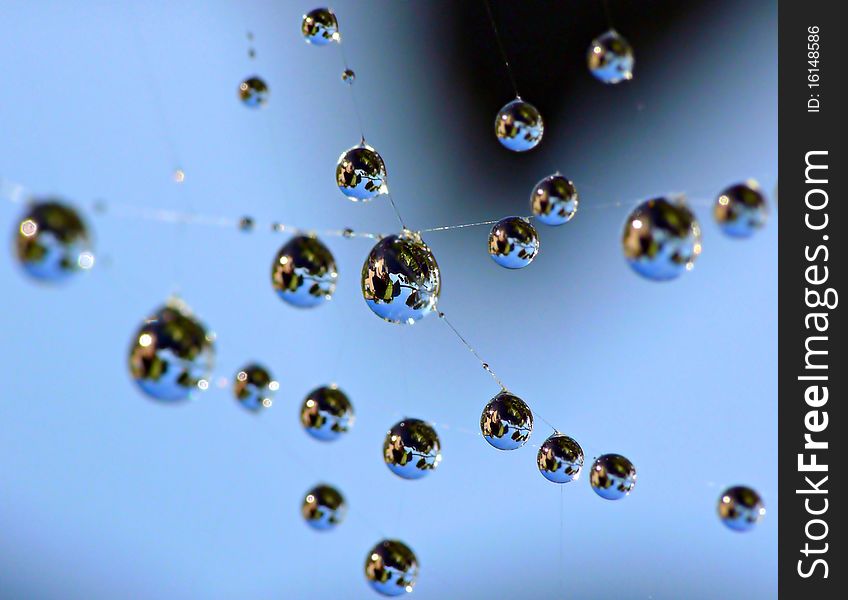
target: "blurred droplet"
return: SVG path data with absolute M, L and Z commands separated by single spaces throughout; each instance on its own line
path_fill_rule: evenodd
M 597 458 L 592 465 L 590 475 L 590 483 L 592 488 L 600 497 L 610 500 L 617 500 L 629 495 L 635 486 L 637 477 L 636 470 L 631 461 L 619 454 L 606 454 Z
M 241 231 L 246 232 L 250 232 L 254 230 L 255 223 L 252 217 L 248 216 L 243 216 L 239 221 L 238 226 Z
M 734 531 L 743 532 L 752 530 L 765 515 L 766 511 L 760 495 L 754 490 L 745 486 L 735 486 L 725 490 L 719 498 L 717 507 L 719 516 L 723 524 Z
M 514 450 L 524 445 L 530 438 L 533 427 L 533 415 L 529 407 L 522 399 L 507 391 L 502 391 L 495 396 L 485 407 L 481 415 L 480 425 L 482 434 L 488 443 L 499 450 Z
M 420 479 L 439 466 L 441 459 L 440 443 L 437 433 L 431 425 L 421 420 L 415 419 L 404 419 L 390 429 L 385 438 L 383 448 L 383 456 L 386 464 L 393 473 L 404 479 Z
M 328 485 L 319 485 L 311 489 L 305 496 L 302 505 L 302 514 L 308 525 L 314 529 L 321 531 L 326 531 L 334 528 L 344 520 L 347 512 L 347 505 L 344 497 L 337 489 Z
M 340 40 L 338 23 L 335 14 L 328 8 L 319 8 L 311 11 L 303 16 L 301 31 L 306 42 L 318 46 L 323 46 Z
M 302 425 L 308 434 L 314 438 L 323 441 L 334 441 L 344 434 L 353 426 L 355 419 L 353 408 L 347 396 L 337 386 L 324 386 L 312 390 L 305 399 L 302 405 L 300 415 Z
M 173 178 L 174 182 L 180 184 L 184 183 L 186 175 L 183 169 L 177 167 L 173 174 Z
M 402 542 L 395 540 L 383 540 L 373 547 L 368 553 L 365 563 L 365 575 L 372 588 L 379 593 L 386 596 L 398 596 L 412 592 L 417 580 L 419 569 L 417 558 L 411 549 Z
M 504 106 L 496 116 L 495 125 L 495 133 L 501 144 L 508 149 L 517 152 L 524 152 L 536 147 L 542 139 L 544 128 L 543 120 L 539 112 L 532 104 L 517 98 Z
M 696 259 L 702 250 L 700 227 L 694 215 L 689 209 L 682 198 L 671 200 L 662 197 L 643 202 L 628 217 L 623 231 L 622 242 L 625 258 L 633 270 L 645 278 L 657 281 L 664 281 L 674 279 L 687 270 L 692 270 Z
M 263 106 L 267 103 L 269 97 L 270 91 L 266 83 L 260 77 L 255 76 L 245 79 L 239 86 L 238 95 L 244 105 L 253 108 L 259 108 Z
M 599 80 L 607 84 L 616 84 L 622 81 L 630 80 L 633 76 L 634 56 L 632 48 L 625 38 L 612 29 L 593 40 L 587 53 L 587 63 L 592 74 Z
M 540 242 L 538 234 L 534 226 L 527 219 L 520 217 L 506 217 L 495 224 L 491 230 L 488 240 L 488 248 L 490 256 L 498 265 L 510 269 L 517 269 L 522 268 L 530 264 L 539 252 Z
M 353 201 L 368 201 L 380 195 L 388 193 L 386 168 L 383 160 L 377 151 L 363 142 L 347 150 L 341 154 L 337 162 L 336 173 L 336 180 L 339 190 L 348 198 Z
M 411 324 L 425 317 L 435 309 L 441 288 L 440 270 L 432 253 L 417 234 L 406 231 L 400 235 L 391 235 L 377 242 L 363 265 L 361 276 L 362 293 L 367 305 L 379 317 L 389 322 L 399 324 Z
M 561 225 L 571 220 L 577 212 L 579 201 L 577 190 L 573 183 L 563 176 L 558 174 L 548 176 L 538 182 L 531 193 L 530 202 L 532 214 L 536 216 L 539 221 L 546 225 L 555 226 Z
M 555 483 L 566 483 L 579 479 L 584 461 L 584 452 L 578 443 L 570 437 L 559 433 L 553 433 L 541 446 L 537 455 L 537 463 L 540 473 L 548 480 Z
M 251 411 L 258 411 L 272 406 L 274 393 L 279 386 L 266 368 L 251 362 L 236 373 L 233 384 L 233 392 L 236 399 L 243 407 Z
M 214 334 L 209 333 L 203 325 L 194 318 L 186 304 L 177 299 L 171 299 L 142 324 L 135 334 L 130 345 L 129 362 L 130 373 L 142 391 L 152 398 L 164 401 L 176 401 L 188 399 L 194 390 L 203 388 L 203 381 L 208 382 L 214 359 Z
M 294 237 L 281 247 L 276 256 L 272 265 L 271 276 L 272 285 L 281 299 L 293 306 L 301 308 L 310 308 L 318 306 L 331 298 L 335 290 L 338 276 L 335 259 L 327 247 L 315 237 L 302 235 Z
M 94 256 L 91 251 L 91 242 L 88 228 L 76 209 L 57 200 L 49 199 L 30 204 L 16 223 L 16 229 L 13 234 L 16 258 L 26 274 L 39 281 L 51 283 L 61 283 L 78 271 L 90 269 L 94 263 Z
M 749 180 L 745 182 L 733 185 L 722 191 L 716 199 L 713 214 L 722 231 L 727 235 L 734 238 L 749 238 L 758 230 L 764 227 L 767 220 L 768 211 L 765 197 L 756 181 Z
M 341 77 L 343 82 L 349 84 L 347 85 L 352 85 L 355 81 L 356 76 L 354 71 L 350 69 L 345 69 L 343 72 Z

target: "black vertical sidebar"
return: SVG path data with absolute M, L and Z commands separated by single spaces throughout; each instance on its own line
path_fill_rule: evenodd
M 845 596 L 848 565 L 845 561 L 845 483 L 836 454 L 844 456 L 848 435 L 845 425 L 845 379 L 848 368 L 844 351 L 847 333 L 838 300 L 845 268 L 846 202 L 845 138 L 848 134 L 848 100 L 843 72 L 847 55 L 842 3 L 823 0 L 780 0 L 779 5 L 779 367 L 779 590 L 782 598 L 828 599 Z

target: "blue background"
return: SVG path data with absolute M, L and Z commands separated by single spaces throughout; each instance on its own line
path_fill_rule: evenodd
M 484 153 L 468 150 L 467 132 L 489 128 L 498 106 L 470 106 L 427 53 L 440 25 L 433 12 L 417 14 L 413 3 L 335 1 L 368 139 L 386 159 L 394 198 L 410 226 L 422 228 L 523 214 L 534 182 L 558 168 L 582 191 L 578 217 L 561 228 L 540 227 L 543 249 L 530 268 L 513 272 L 497 267 L 485 253 L 487 227 L 426 235 L 443 271 L 442 308 L 516 394 L 584 446 L 588 459 L 605 452 L 625 453 L 638 467 L 639 483 L 631 496 L 615 504 L 596 497 L 586 480 L 560 487 L 543 480 L 535 468 L 535 449 L 551 431 L 539 419 L 529 445 L 512 453 L 494 451 L 477 435 L 480 410 L 498 388 L 444 325 L 433 317 L 406 329 L 382 323 L 360 297 L 358 272 L 370 246 L 368 240 L 325 239 L 339 262 L 340 280 L 334 301 L 319 309 L 302 312 L 280 302 L 269 286 L 270 262 L 286 235 L 203 225 L 178 225 L 126 217 L 133 207 L 152 207 L 313 227 L 389 232 L 397 227 L 385 197 L 364 206 L 346 201 L 333 184 L 338 153 L 359 141 L 338 49 L 309 47 L 298 34 L 303 2 L 6 2 L 0 47 L 5 85 L 0 116 L 0 171 L 5 183 L 0 219 L 11 235 L 21 210 L 12 181 L 37 194 L 57 193 L 85 208 L 104 198 L 108 212 L 86 215 L 96 234 L 98 262 L 94 270 L 55 290 L 27 281 L 8 251 L 0 263 L 0 424 L 0 596 L 11 598 L 370 598 L 362 571 L 365 554 L 383 535 L 403 539 L 417 552 L 422 567 L 415 598 L 768 598 L 777 594 L 777 211 L 764 231 L 744 243 L 721 236 L 706 204 L 723 186 L 754 176 L 774 202 L 777 156 L 776 2 L 739 2 L 697 10 L 641 55 L 638 30 L 624 32 L 636 49 L 635 80 L 617 88 L 597 87 L 550 126 L 536 155 L 513 157 L 537 170 L 532 178 L 496 177 L 486 156 L 502 152 L 493 138 Z M 176 289 L 218 335 L 216 372 L 211 390 L 183 406 L 160 406 L 139 394 L 125 369 L 129 339 L 140 321 Z M 694 271 L 669 284 L 652 284 L 631 273 L 620 254 L 619 231 L 632 202 L 672 191 L 688 191 L 703 227 L 704 251 Z M 438 470 L 421 481 L 401 481 L 381 463 L 384 432 L 405 414 L 435 422 L 445 457 Z M 358 420 L 350 436 L 322 445 L 301 431 L 296 414 L 307 391 L 337 381 L 354 402 Z M 265 362 L 282 385 L 273 408 L 258 416 L 245 413 L 218 383 L 252 359 Z M 720 526 L 714 507 L 722 488 L 739 482 L 760 490 L 770 512 L 755 532 L 739 536 Z M 322 480 L 340 487 L 352 507 L 345 523 L 329 535 L 312 532 L 300 518 L 299 505 L 307 489 Z M 271 85 L 271 100 L 263 111 L 246 110 L 235 98 L 238 81 L 256 72 Z M 247 59 L 247 30 L 255 33 L 256 60 Z M 182 187 L 170 179 L 177 164 L 188 174 Z

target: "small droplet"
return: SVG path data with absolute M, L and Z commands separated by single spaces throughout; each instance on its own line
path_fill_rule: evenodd
M 501 144 L 508 149 L 517 152 L 524 152 L 536 147 L 543 137 L 544 125 L 542 118 L 538 110 L 529 103 L 518 98 L 506 104 L 497 114 L 495 122 L 495 133 Z
M 337 161 L 336 174 L 336 180 L 339 190 L 348 198 L 353 201 L 368 201 L 380 195 L 388 193 L 386 168 L 383 159 L 375 149 L 368 145 L 363 140 L 360 144 L 349 149 L 342 153 Z
M 527 219 L 520 217 L 506 217 L 495 224 L 491 230 L 488 240 L 488 248 L 490 256 L 498 265 L 510 269 L 517 269 L 525 267 L 531 263 L 538 253 L 540 245 L 539 237 L 535 228 Z
M 281 247 L 272 263 L 271 280 L 273 288 L 281 299 L 293 306 L 300 308 L 313 308 L 322 304 L 332 296 L 335 291 L 338 274 L 335 259 L 330 251 L 317 237 L 298 234 Z
M 616 454 L 606 454 L 597 458 L 593 463 L 590 474 L 590 484 L 594 491 L 601 497 L 608 500 L 617 500 L 629 495 L 636 485 L 636 470 L 632 462 L 623 456 Z
M 173 174 L 173 179 L 176 183 L 180 184 L 184 183 L 185 179 L 185 173 L 183 169 L 177 168 Z
M 623 252 L 628 263 L 635 272 L 644 277 L 656 281 L 667 281 L 677 277 L 687 270 L 691 270 L 702 249 L 700 227 L 694 215 L 686 205 L 682 198 L 672 200 L 662 197 L 643 202 L 627 218 L 622 237 Z
M 342 236 L 346 238 L 350 238 L 354 237 L 354 230 L 350 228 L 345 228 L 342 232 Z
M 59 283 L 65 281 L 74 273 L 91 268 L 94 263 L 94 256 L 91 251 L 91 242 L 88 228 L 78 212 L 73 207 L 57 200 L 48 199 L 31 203 L 17 222 L 17 226 L 14 232 L 14 247 L 16 258 L 26 274 L 35 279 L 50 283 Z
M 405 419 L 392 427 L 388 432 L 384 440 L 383 451 L 384 460 L 389 469 L 396 475 L 405 479 L 420 479 L 439 466 L 441 459 L 440 443 L 437 433 L 430 424 L 418 419 Z
M 413 551 L 405 544 L 397 540 L 383 540 L 373 547 L 367 554 L 365 564 L 365 576 L 372 588 L 379 593 L 386 596 L 398 596 L 412 592 L 417 580 L 419 569 L 418 561 Z
M 356 76 L 354 71 L 350 69 L 345 69 L 343 72 L 341 77 L 343 82 L 349 84 L 347 85 L 351 85 L 354 83 Z
M 716 199 L 713 214 L 723 233 L 734 238 L 749 238 L 758 230 L 764 228 L 768 215 L 768 211 L 765 197 L 755 181 L 750 180 L 743 183 L 733 185 L 723 190 Z
M 555 483 L 567 483 L 579 479 L 584 464 L 584 453 L 579 444 L 573 439 L 556 431 L 541 446 L 537 455 L 537 463 L 540 473 L 548 480 Z
M 250 108 L 261 108 L 267 104 L 270 92 L 269 88 L 263 79 L 253 76 L 246 79 L 239 85 L 238 94 L 240 99 L 244 105 Z
M 129 356 L 129 366 L 132 377 L 144 393 L 154 399 L 169 402 L 185 400 L 198 388 L 208 387 L 208 381 L 214 358 L 214 338 L 200 321 L 196 320 L 185 303 L 173 298 L 145 321 L 133 336 Z
M 303 16 L 301 31 L 304 38 L 307 43 L 318 46 L 323 46 L 331 43 L 340 41 L 338 21 L 334 13 L 328 8 L 319 8 L 311 11 Z
M 245 232 L 249 232 L 253 231 L 255 224 L 253 218 L 248 216 L 244 216 L 240 219 L 238 227 L 241 231 Z
M 303 427 L 310 436 L 321 441 L 333 441 L 339 438 L 353 426 L 355 419 L 352 405 L 346 395 L 337 386 L 323 386 L 311 391 L 304 400 L 301 409 L 300 417 Z
M 720 518 L 723 524 L 734 531 L 743 532 L 749 531 L 754 528 L 765 515 L 766 511 L 760 496 L 755 490 L 745 486 L 736 486 L 728 489 L 719 497 L 717 509 Z
M 318 485 L 310 490 L 305 496 L 302 506 L 302 514 L 308 525 L 314 529 L 321 531 L 333 529 L 343 521 L 347 512 L 347 506 L 344 496 L 335 488 L 328 485 Z
M 555 226 L 561 225 L 571 220 L 577 212 L 579 201 L 576 186 L 569 180 L 558 173 L 547 177 L 538 182 L 531 192 L 530 203 L 532 214 L 536 216 L 539 221 L 546 225 Z
M 634 57 L 632 48 L 625 38 L 613 30 L 609 30 L 594 40 L 591 44 L 587 53 L 587 63 L 592 74 L 599 80 L 607 84 L 615 84 L 632 79 L 633 75 Z
M 236 399 L 244 408 L 255 412 L 272 405 L 274 392 L 279 386 L 273 379 L 268 369 L 255 363 L 251 363 L 242 368 L 235 376 L 233 384 L 233 392 Z
M 528 405 L 520 398 L 509 392 L 503 391 L 495 396 L 485 407 L 481 415 L 480 426 L 482 434 L 488 443 L 499 450 L 514 450 L 524 445 L 530 438 L 533 427 L 533 415 Z

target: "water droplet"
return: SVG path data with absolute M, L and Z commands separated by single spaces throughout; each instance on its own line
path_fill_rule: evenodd
M 298 235 L 283 245 L 278 252 L 272 265 L 271 274 L 272 285 L 281 299 L 294 306 L 301 308 L 312 308 L 322 304 L 331 297 L 335 290 L 338 275 L 334 257 L 327 247 L 315 237 Z
M 319 8 L 311 11 L 303 16 L 301 31 L 306 42 L 318 46 L 322 46 L 339 41 L 338 22 L 334 13 L 328 8 Z
M 338 388 L 334 386 L 324 386 L 311 391 L 307 396 L 302 404 L 300 416 L 301 422 L 307 433 L 314 438 L 323 441 L 334 441 L 349 430 L 353 426 L 355 419 L 353 408 L 347 396 Z
M 630 80 L 633 76 L 634 56 L 632 48 L 625 38 L 612 29 L 593 40 L 587 53 L 588 66 L 592 74 L 599 80 L 607 84 L 616 84 L 622 81 Z
M 201 380 L 208 381 L 214 359 L 214 338 L 199 321 L 194 318 L 186 304 L 173 298 L 143 323 L 134 336 L 130 347 L 129 364 L 131 375 L 144 393 L 155 399 L 165 401 L 176 401 L 188 399 Z
M 533 426 L 533 415 L 528 405 L 520 398 L 509 392 L 501 391 L 486 406 L 482 412 L 480 424 L 482 434 L 488 443 L 499 450 L 514 450 L 524 445 L 530 438 Z
M 254 229 L 255 223 L 252 217 L 244 216 L 239 221 L 238 227 L 241 231 L 246 232 L 250 232 Z
M 700 227 L 695 217 L 682 199 L 671 201 L 665 198 L 657 198 L 641 203 L 628 217 L 623 231 L 622 242 L 625 258 L 633 270 L 644 277 L 652 280 L 663 281 L 674 279 L 687 270 L 691 270 L 697 257 L 701 252 L 701 234 Z
M 721 192 L 717 198 L 714 207 L 714 217 L 725 235 L 735 238 L 747 238 L 751 236 L 759 229 L 763 228 L 767 219 L 768 211 L 765 197 L 755 181 L 750 180 L 743 183 L 732 185 Z
M 399 596 L 413 591 L 419 572 L 419 566 L 416 556 L 408 546 L 397 540 L 384 540 L 375 545 L 367 554 L 365 564 L 365 576 L 372 588 L 379 593 L 386 596 Z
M 259 77 L 254 76 L 244 80 L 239 86 L 238 94 L 241 101 L 247 106 L 251 108 L 259 108 L 263 106 L 267 103 L 269 97 L 270 91 L 266 83 Z
M 91 242 L 87 226 L 75 209 L 59 201 L 49 199 L 30 204 L 17 223 L 17 227 L 14 233 L 14 247 L 17 259 L 26 274 L 40 281 L 52 283 L 59 283 L 66 280 L 73 274 L 81 270 L 86 270 L 94 264 L 94 256 L 91 251 Z
M 617 500 L 629 495 L 635 486 L 637 477 L 635 468 L 631 461 L 619 454 L 606 454 L 596 458 L 591 468 L 590 477 L 591 488 L 601 497 L 610 500 Z
M 383 454 L 386 465 L 395 474 L 404 479 L 420 479 L 439 466 L 441 459 L 440 442 L 437 434 L 433 427 L 424 421 L 416 419 L 406 419 L 391 427 L 385 438 L 383 448 Z
M 336 182 L 341 192 L 352 201 L 367 201 L 388 192 L 386 167 L 383 160 L 377 151 L 363 142 L 347 150 L 341 154 L 337 162 L 336 173 Z
M 435 310 L 439 295 L 441 282 L 439 268 L 431 251 L 416 234 L 390 235 L 375 244 L 363 266 L 361 277 L 362 293 L 367 305 L 377 315 L 388 322 L 400 324 L 410 324 L 423 318 Z
M 537 146 L 542 138 L 544 130 L 543 120 L 538 110 L 531 104 L 520 99 L 515 99 L 504 106 L 496 116 L 495 125 L 495 132 L 498 139 L 503 146 L 512 151 L 519 152 L 527 151 Z
M 501 220 L 493 226 L 489 235 L 488 242 L 489 253 L 493 260 L 500 266 L 511 269 L 517 269 L 525 267 L 531 263 L 539 251 L 540 241 L 536 229 L 527 219 L 520 217 L 508 217 Z
M 719 516 L 723 524 L 734 531 L 743 532 L 752 530 L 765 515 L 765 508 L 760 496 L 755 490 L 745 486 L 736 486 L 725 490 L 719 498 L 717 507 Z
M 537 462 L 540 473 L 548 480 L 555 483 L 566 483 L 579 479 L 584 461 L 584 452 L 578 443 L 570 437 L 560 433 L 553 433 L 541 446 L 537 455 Z
M 336 488 L 322 484 L 313 488 L 305 495 L 302 506 L 302 514 L 308 525 L 314 529 L 321 531 L 333 529 L 343 521 L 347 512 L 347 505 L 344 497 Z
M 345 69 L 342 73 L 341 78 L 343 82 L 349 84 L 347 85 L 352 85 L 355 81 L 356 76 L 354 71 L 350 69 Z
M 233 386 L 233 392 L 236 399 L 244 408 L 253 411 L 259 411 L 272 405 L 274 392 L 278 387 L 277 382 L 273 380 L 269 371 L 263 366 L 253 363 L 244 367 L 236 374 Z
M 531 192 L 530 203 L 532 214 L 536 216 L 539 221 L 546 225 L 555 226 L 561 225 L 571 220 L 577 212 L 579 201 L 577 190 L 573 183 L 561 175 L 557 174 L 546 177 L 537 183 Z

